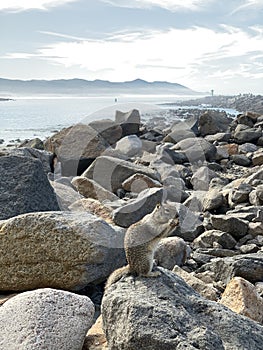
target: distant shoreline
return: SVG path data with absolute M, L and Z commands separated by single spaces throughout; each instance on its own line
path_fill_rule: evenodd
M 0 98 L 0 102 L 3 101 L 1 102 L 10 101 L 14 101 L 14 99 L 10 98 Z

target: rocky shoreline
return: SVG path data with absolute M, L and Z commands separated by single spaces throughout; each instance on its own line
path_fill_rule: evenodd
M 115 120 L 99 120 L 86 125 L 78 124 L 60 131 L 45 141 L 32 140 L 16 148 L 0 150 L 1 199 L 0 204 L 0 236 L 2 251 L 0 259 L 0 284 L 1 296 L 0 319 L 2 323 L 0 349 L 54 349 L 85 350 L 190 349 L 261 350 L 263 341 L 263 113 L 258 104 L 244 109 L 235 119 L 224 112 L 215 110 L 181 111 L 180 119 L 161 114 L 143 121 L 138 110 L 126 112 L 116 111 Z M 104 283 L 112 271 L 126 264 L 123 243 L 126 229 L 149 213 L 162 201 L 166 201 L 178 211 L 180 224 L 170 236 L 162 240 L 155 254 L 156 265 L 162 275 L 158 278 L 124 277 L 104 292 Z M 229 102 L 224 107 L 238 109 Z
M 208 96 L 197 99 L 190 100 L 172 104 L 174 105 L 187 106 L 196 106 L 205 105 L 209 106 L 213 108 L 227 108 L 234 109 L 242 113 L 247 111 L 251 111 L 262 114 L 263 112 L 263 95 L 243 94 L 239 95 L 227 96 L 222 95 L 214 96 Z

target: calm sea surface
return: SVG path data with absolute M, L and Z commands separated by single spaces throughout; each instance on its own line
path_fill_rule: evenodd
M 90 97 L 80 98 L 76 97 L 70 98 L 20 98 L 13 101 L 0 101 L 0 139 L 4 139 L 4 144 L 12 143 L 16 139 L 23 140 L 37 137 L 44 139 L 60 129 L 80 122 L 85 123 L 95 120 L 106 118 L 114 119 L 116 109 L 126 112 L 136 107 L 142 115 L 158 114 L 158 110 L 178 108 L 164 105 L 163 104 L 193 98 L 193 96 L 163 96 L 158 95 L 152 96 L 145 96 L 139 95 L 137 96 L 127 96 L 119 98 L 115 103 L 115 98 L 110 96 L 104 97 Z

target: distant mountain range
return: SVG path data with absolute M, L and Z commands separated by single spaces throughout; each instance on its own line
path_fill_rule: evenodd
M 199 93 L 190 89 L 187 87 L 176 83 L 172 83 L 164 81 L 159 81 L 149 82 L 144 80 L 138 79 L 132 81 L 118 82 L 112 82 L 104 80 L 94 80 L 92 81 L 80 79 L 41 80 L 13 80 L 0 78 L 0 97 L 13 97 L 23 95 L 66 95 L 76 95 L 81 96 L 103 94 L 120 94 L 124 93 L 131 94 L 168 94 L 195 95 Z

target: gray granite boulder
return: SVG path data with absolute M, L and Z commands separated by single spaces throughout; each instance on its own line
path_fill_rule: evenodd
M 199 268 L 196 272 L 203 272 L 208 271 L 212 272 L 215 281 L 221 281 L 226 284 L 235 276 L 242 277 L 252 283 L 258 282 L 262 281 L 263 277 L 263 253 L 257 252 L 259 253 L 248 254 L 222 258 L 217 258 Z
M 191 179 L 191 182 L 193 186 L 194 190 L 205 191 L 209 189 L 209 185 L 211 180 L 220 176 L 214 171 L 210 169 L 206 166 L 201 166 L 203 167 L 198 168 L 196 172 L 193 175 Z
M 225 202 L 225 200 L 223 194 L 217 189 L 210 189 L 206 194 L 203 203 L 203 210 L 205 211 L 209 211 L 217 209 L 223 206 Z
M 55 192 L 59 206 L 62 211 L 65 210 L 69 210 L 69 207 L 75 202 L 84 197 L 70 186 L 70 185 L 55 181 L 49 181 L 52 186 Z
M 164 139 L 164 142 L 178 143 L 178 142 L 188 138 L 191 138 L 196 136 L 194 132 L 192 130 L 186 129 L 175 129 L 169 133 Z
M 83 124 L 76 124 L 76 125 L 63 129 L 46 140 L 45 145 L 45 149 L 50 152 L 55 154 L 61 164 L 61 174 L 64 176 L 74 176 L 79 175 L 92 163 L 94 159 L 102 154 L 109 146 L 108 142 L 99 132 L 89 125 Z
M 31 158 L 40 160 L 43 166 L 45 173 L 48 173 L 52 171 L 53 166 L 52 161 L 53 163 L 53 154 L 47 151 L 34 148 L 26 147 L 20 147 L 18 148 L 14 148 L 9 150 L 8 152 L 10 156 L 30 157 Z
M 242 166 L 250 166 L 251 164 L 251 159 L 249 159 L 246 155 L 240 154 L 234 154 L 236 155 L 231 155 L 230 159 L 236 164 Z
M 109 144 L 112 145 L 114 144 L 121 138 L 122 134 L 122 127 L 110 119 L 103 119 L 101 120 L 96 120 L 89 123 L 88 125 L 95 130 L 98 134 L 100 136 Z
M 138 110 L 134 109 L 128 112 L 122 112 L 117 110 L 115 114 L 115 122 L 121 126 L 122 130 L 122 135 L 123 137 L 128 135 L 137 134 L 139 131 L 141 120 L 140 114 Z
M 162 187 L 162 185 L 159 181 L 155 180 L 154 180 L 148 176 L 147 176 L 143 174 L 137 173 L 126 179 L 122 184 L 122 188 L 126 191 L 135 193 L 139 193 L 148 188 L 157 187 Z
M 91 198 L 99 200 L 101 202 L 107 200 L 111 201 L 118 200 L 118 197 L 111 192 L 105 189 L 95 181 L 82 176 L 77 176 L 72 179 L 72 184 L 77 190 L 80 194 L 87 198 Z
M 6 219 L 24 213 L 46 211 L 60 210 L 55 193 L 49 182 L 47 177 L 44 171 L 43 166 L 40 160 L 34 159 L 29 157 L 5 156 L 0 158 L 0 191 L 1 195 L 0 200 L 0 219 Z
M 229 132 L 218 132 L 220 133 L 213 134 L 209 134 L 205 136 L 205 139 L 210 142 L 212 143 L 215 142 L 227 142 L 229 141 L 231 137 L 231 133 Z
M 44 142 L 38 138 L 33 138 L 35 139 L 26 140 L 21 143 L 18 147 L 20 148 L 21 147 L 32 148 L 40 150 L 44 150 Z
M 1 328 L 0 349 L 19 350 L 33 349 L 44 350 L 56 350 L 60 349 L 67 350 L 81 350 L 87 331 L 92 325 L 94 310 L 93 304 L 89 298 L 64 291 L 46 288 L 23 293 L 16 296 L 8 300 L 0 309 L 0 320 Z
M 234 137 L 237 143 L 240 144 L 250 142 L 256 142 L 262 135 L 262 130 L 259 128 L 255 128 L 243 127 L 243 124 L 239 124 L 235 130 L 234 135 Z
M 122 227 L 128 227 L 141 219 L 146 215 L 152 212 L 157 204 L 162 202 L 164 194 L 163 189 L 159 188 L 151 188 L 145 190 L 141 192 L 137 198 L 133 200 L 131 200 L 126 204 L 114 210 L 112 214 L 112 218 L 115 224 Z
M 193 138 L 189 138 L 182 140 L 176 144 L 173 148 L 174 149 L 183 151 L 191 164 L 194 164 L 199 161 L 204 162 L 206 161 L 204 160 L 210 161 L 214 161 L 216 158 L 216 153 L 217 151 L 215 146 L 209 142 L 202 138 L 192 137 Z
M 183 204 L 192 211 L 194 212 L 201 213 L 203 210 L 203 205 L 207 192 L 205 191 L 201 191 L 197 190 L 195 191 L 191 191 L 190 195 L 189 196 L 184 202 Z
M 238 186 L 230 190 L 228 200 L 231 207 L 236 205 L 237 204 L 247 202 L 249 201 L 249 195 L 253 188 L 252 186 L 248 184 L 243 183 Z
M 176 143 L 187 138 L 190 138 L 195 137 L 198 133 L 198 118 L 196 117 L 191 117 L 193 118 L 188 118 L 184 120 L 176 120 L 172 126 L 171 128 L 171 132 L 165 137 L 163 141 L 166 142 Z
M 140 173 L 148 176 L 155 180 L 160 180 L 160 175 L 155 171 L 145 166 L 136 164 L 120 159 L 107 156 L 101 156 L 96 159 L 91 165 L 82 175 L 84 177 L 95 180 L 99 184 L 106 189 L 112 192 L 116 193 L 117 190 L 121 188 L 124 180 L 137 173 Z
M 238 150 L 240 154 L 246 154 L 250 152 L 252 152 L 252 153 L 256 151 L 257 151 L 258 147 L 254 144 L 250 143 L 245 143 L 240 145 L 239 144 Z
M 219 111 L 213 110 L 209 110 L 211 111 L 207 111 L 200 116 L 199 121 L 199 131 L 202 137 L 203 136 L 219 133 L 222 132 L 226 132 L 229 128 L 232 119 L 228 117 L 227 116 L 226 112 Z
M 165 269 L 159 268 L 161 276 L 157 278 L 143 278 L 125 277 L 107 289 L 102 302 L 102 312 L 104 328 L 109 348 L 113 350 L 136 350 L 140 349 L 147 350 L 159 349 L 166 350 L 184 349 L 191 350 L 197 349 L 202 350 L 245 350 L 249 349 L 261 350 L 263 341 L 263 327 L 256 322 L 237 314 L 220 304 L 203 298 L 179 277 Z
M 163 141 L 165 142 L 169 142 L 176 143 L 182 140 L 184 140 L 190 137 L 195 137 L 198 133 L 198 120 L 195 116 L 194 118 L 188 118 L 184 120 L 175 120 L 172 126 L 171 127 L 171 132 L 168 133 L 165 137 Z
M 229 215 L 213 215 L 211 218 L 212 225 L 215 229 L 223 231 L 231 234 L 234 238 L 238 239 L 244 236 L 245 236 L 248 231 L 248 221 L 240 219 L 237 214 L 237 217 Z
M 164 162 L 172 165 L 175 164 L 182 164 L 188 162 L 188 160 L 186 156 L 183 152 L 177 152 L 167 147 L 163 147 L 161 148 L 157 149 L 157 153 L 158 159 L 162 160 Z
M 208 248 L 213 247 L 215 243 L 219 244 L 222 248 L 230 249 L 234 248 L 237 242 L 236 241 L 230 234 L 217 230 L 209 230 L 204 232 L 193 241 L 193 246 L 196 248 Z
M 176 208 L 179 215 L 179 227 L 178 225 L 173 233 L 173 235 L 183 238 L 186 241 L 192 241 L 204 231 L 203 222 L 201 221 L 199 213 L 192 210 L 191 205 L 188 209 L 184 204 L 178 203 L 174 203 Z
M 42 213 L 33 213 L 21 215 L 7 220 L 0 221 L 0 244 L 2 252 L 0 256 L 0 291 L 22 291 L 46 287 L 70 290 L 79 290 L 83 288 L 89 283 L 96 283 L 105 280 L 112 271 L 125 264 L 125 257 L 123 249 L 124 230 L 112 226 L 96 216 L 86 212 L 46 212 Z
M 117 142 L 114 149 L 128 157 L 132 157 L 138 155 L 142 152 L 142 142 L 138 136 L 134 135 L 129 135 L 127 136 L 122 138 Z
M 250 184 L 250 185 L 259 184 L 259 182 L 262 182 L 263 184 L 263 168 L 259 166 L 260 167 L 254 167 L 253 172 L 251 175 L 246 178 L 244 182 Z
M 172 270 L 176 264 L 178 266 L 183 266 L 189 256 L 191 251 L 191 249 L 182 238 L 176 237 L 166 237 L 161 240 L 158 245 L 154 255 L 155 262 L 160 266 L 170 270 Z

